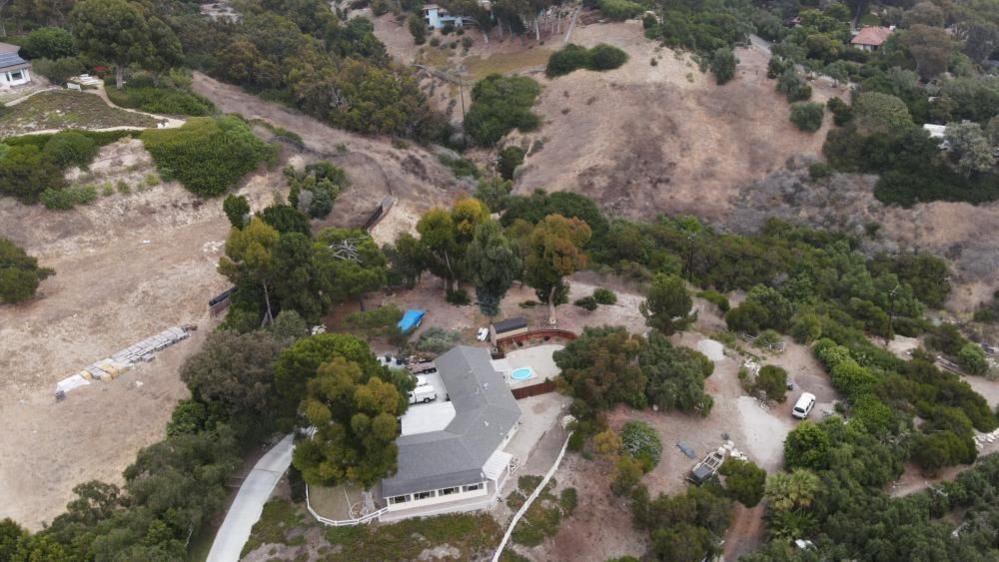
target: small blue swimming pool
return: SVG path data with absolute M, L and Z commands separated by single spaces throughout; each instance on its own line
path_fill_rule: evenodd
M 515 369 L 511 373 L 511 378 L 515 380 L 527 380 L 534 377 L 534 371 L 529 367 L 524 367 Z

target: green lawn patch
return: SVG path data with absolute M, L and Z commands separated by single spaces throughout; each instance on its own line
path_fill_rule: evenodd
M 73 128 L 82 129 L 99 129 L 125 126 L 151 128 L 156 126 L 157 120 L 151 117 L 124 111 L 107 105 L 101 98 L 94 94 L 64 90 L 59 90 L 40 93 L 15 106 L 4 108 L 0 114 L 0 137 L 4 137 L 44 130 Z
M 116 105 L 152 113 L 197 116 L 206 116 L 212 114 L 215 110 L 215 106 L 208 100 L 191 92 L 175 88 L 127 85 L 122 89 L 108 88 L 106 91 L 110 100 Z

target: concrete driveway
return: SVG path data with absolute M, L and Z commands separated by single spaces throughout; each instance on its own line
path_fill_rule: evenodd
M 264 505 L 268 500 L 276 484 L 290 465 L 293 447 L 293 435 L 289 434 L 264 455 L 256 464 L 243 482 L 216 536 L 206 562 L 238 562 L 241 552 L 249 537 L 253 526 L 259 520 Z

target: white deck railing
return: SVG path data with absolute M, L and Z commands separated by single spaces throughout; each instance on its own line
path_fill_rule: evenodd
M 329 526 L 339 527 L 342 526 L 351 526 L 369 522 L 379 517 L 388 511 L 388 507 L 384 507 L 355 519 L 335 520 L 324 517 L 320 515 L 312 508 L 309 497 L 309 488 L 307 484 L 305 488 L 306 496 L 306 507 L 310 514 L 319 522 Z

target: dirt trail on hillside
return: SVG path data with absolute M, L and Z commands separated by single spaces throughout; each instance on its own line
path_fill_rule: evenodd
M 408 148 L 395 148 L 389 138 L 365 136 L 330 127 L 311 117 L 280 105 L 262 100 L 234 86 L 222 83 L 201 73 L 194 73 L 193 90 L 210 100 L 224 112 L 241 114 L 248 119 L 261 119 L 275 126 L 289 130 L 301 136 L 309 159 L 323 158 L 347 170 L 352 185 L 335 202 L 333 222 L 359 226 L 385 196 L 394 196 L 420 212 L 437 205 L 449 205 L 462 190 L 452 173 L 439 162 L 437 156 L 412 142 L 408 142 Z

